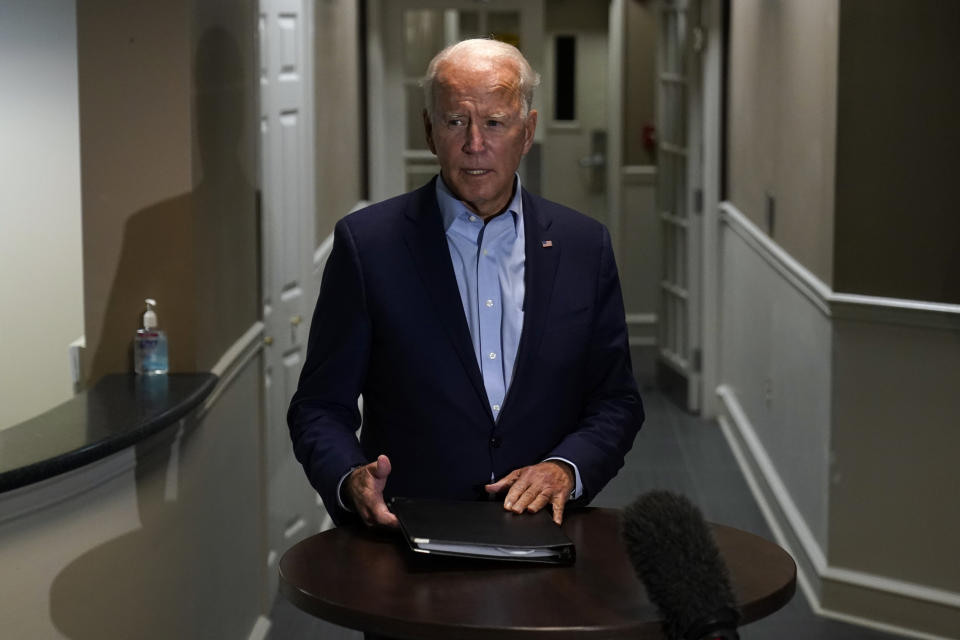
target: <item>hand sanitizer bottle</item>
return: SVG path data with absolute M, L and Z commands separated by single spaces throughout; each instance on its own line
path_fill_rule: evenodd
M 145 300 L 147 310 L 143 313 L 142 328 L 137 330 L 134 342 L 134 353 L 135 373 L 143 375 L 167 374 L 169 368 L 168 363 L 167 337 L 164 331 L 157 329 L 157 316 L 154 310 L 157 301 L 149 298 Z

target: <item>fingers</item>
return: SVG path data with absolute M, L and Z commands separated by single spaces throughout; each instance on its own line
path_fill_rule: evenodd
M 367 466 L 372 466 L 371 473 L 375 478 L 385 480 L 392 470 L 392 466 L 387 455 L 380 454 L 374 463 Z
M 523 511 L 539 493 L 539 487 L 532 484 L 528 467 L 512 485 L 504 501 L 504 507 L 517 513 L 522 513 Z
M 505 476 L 495 483 L 485 485 L 485 490 L 489 493 L 494 494 L 499 493 L 505 489 L 512 486 L 521 476 L 523 472 L 527 467 L 515 470 Z
M 488 492 L 495 493 L 509 486 L 509 490 L 504 500 L 504 508 L 519 514 L 524 511 L 538 512 L 549 504 L 553 506 L 553 520 L 561 525 L 565 504 L 573 487 L 572 472 L 567 470 L 563 464 L 552 461 L 546 462 L 515 470 L 497 482 L 486 486 Z
M 375 461 L 357 468 L 351 474 L 346 481 L 347 493 L 351 500 L 357 513 L 367 526 L 381 526 L 397 528 L 399 524 L 394 514 L 390 512 L 383 498 L 383 492 L 387 478 L 391 471 L 391 466 L 388 456 L 380 455 Z
M 554 496 L 553 500 L 551 502 L 553 509 L 553 520 L 558 525 L 562 525 L 563 516 L 566 502 L 570 494 L 559 494 Z
M 381 500 L 371 515 L 372 522 L 367 522 L 368 526 L 370 524 L 391 528 L 399 528 L 399 522 L 396 517 L 388 508 L 381 498 Z
M 547 494 L 540 493 L 535 496 L 531 502 L 527 505 L 526 510 L 532 513 L 538 512 L 553 501 L 551 499 Z

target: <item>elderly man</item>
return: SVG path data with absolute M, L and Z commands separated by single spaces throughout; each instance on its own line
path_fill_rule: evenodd
M 607 230 L 593 219 L 523 191 L 516 170 L 532 144 L 538 115 L 530 106 L 538 77 L 516 48 L 493 40 L 466 40 L 441 51 L 430 64 L 424 81 L 426 138 L 442 172 L 424 187 L 347 216 L 338 223 L 311 327 L 307 358 L 287 416 L 296 455 L 336 523 L 359 518 L 368 525 L 397 526 L 385 500 L 394 495 L 458 499 L 502 499 L 505 509 L 536 512 L 550 505 L 558 525 L 568 500 L 586 504 L 617 472 L 643 420 L 642 404 L 632 375 L 620 286 Z M 358 442 L 355 433 L 362 423 L 356 400 L 363 395 L 362 431 Z

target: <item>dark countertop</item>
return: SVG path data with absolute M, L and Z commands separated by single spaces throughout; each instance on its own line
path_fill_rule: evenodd
M 91 388 L 49 411 L 17 425 L 0 431 L 0 493 L 34 483 L 94 462 L 135 444 L 173 424 L 199 405 L 212 391 L 218 378 L 210 372 L 153 376 L 138 376 L 131 374 L 116 374 L 105 376 Z

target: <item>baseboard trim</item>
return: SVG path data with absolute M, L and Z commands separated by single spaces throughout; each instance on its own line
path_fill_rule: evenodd
M 727 385 L 721 385 L 717 388 L 716 393 L 737 432 L 737 447 L 742 442 L 747 449 L 743 453 L 750 456 L 750 461 L 759 471 L 761 476 L 758 480 L 762 481 L 786 519 L 789 527 L 802 547 L 802 551 L 812 564 L 818 574 L 823 572 L 827 566 L 825 555 L 777 471 L 731 387 Z
M 886 633 L 922 640 L 956 640 L 946 636 L 936 635 L 913 629 L 885 623 L 870 619 L 825 609 L 815 603 L 811 603 L 811 607 L 815 614 L 820 616 L 849 624 L 860 626 Z
M 271 620 L 265 616 L 260 615 L 254 624 L 248 636 L 247 640 L 267 640 L 272 624 Z
M 718 417 L 721 429 L 747 483 L 778 543 L 790 552 L 798 564 L 798 582 L 811 608 L 819 615 L 876 629 L 926 640 L 946 640 L 946 638 L 921 631 L 835 611 L 823 606 L 821 598 L 822 582 L 828 581 L 856 588 L 953 608 L 960 609 L 960 594 L 830 565 L 805 520 L 793 501 L 731 387 L 722 384 L 715 390 L 721 404 L 721 413 Z

